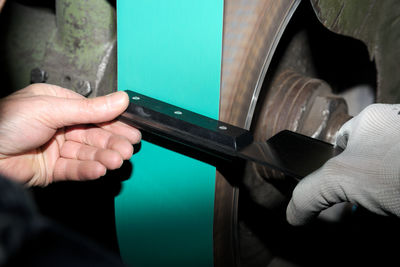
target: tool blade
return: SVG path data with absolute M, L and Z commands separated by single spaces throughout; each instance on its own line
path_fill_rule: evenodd
M 237 156 L 246 160 L 250 160 L 278 170 L 297 179 L 301 179 L 319 168 L 328 160 L 342 152 L 342 149 L 331 144 L 306 136 L 291 131 L 285 130 L 275 135 L 264 143 L 254 142 L 238 152 Z

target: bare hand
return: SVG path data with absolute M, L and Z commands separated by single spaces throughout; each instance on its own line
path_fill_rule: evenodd
M 95 179 L 105 175 L 107 169 L 115 169 L 120 167 L 124 160 L 129 159 L 133 153 L 132 144 L 140 142 L 141 136 L 139 131 L 118 121 L 112 121 L 127 108 L 129 101 L 127 94 L 123 92 L 119 92 L 106 96 L 88 99 L 72 91 L 57 86 L 46 84 L 34 84 L 0 100 L 0 173 L 21 183 L 44 186 L 55 181 L 70 180 L 86 180 Z

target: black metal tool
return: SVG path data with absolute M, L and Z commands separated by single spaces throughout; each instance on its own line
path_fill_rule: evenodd
M 339 154 L 342 150 L 328 143 L 287 130 L 280 132 L 265 142 L 254 142 L 252 132 L 190 111 L 132 91 L 126 91 L 130 99 L 129 107 L 118 119 L 146 133 L 158 136 L 167 140 L 210 155 L 228 160 L 239 158 L 256 162 L 278 170 L 297 179 L 300 179 L 322 166 L 327 160 Z

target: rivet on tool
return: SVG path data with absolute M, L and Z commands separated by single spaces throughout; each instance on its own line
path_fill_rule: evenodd
M 133 96 L 132 99 L 135 100 L 140 100 L 140 97 L 136 96 Z
M 182 112 L 180 111 L 174 111 L 174 114 L 178 115 L 182 115 Z
M 219 126 L 218 128 L 221 130 L 227 130 L 227 127 L 225 126 Z

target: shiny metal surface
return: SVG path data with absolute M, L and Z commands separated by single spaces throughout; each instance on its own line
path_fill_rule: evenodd
M 290 131 L 285 130 L 270 138 L 266 143 L 259 143 L 255 142 L 238 152 L 238 156 L 267 166 L 271 168 L 277 169 L 290 176 L 296 179 L 301 179 L 321 167 L 326 161 L 342 152 L 341 149 L 330 144 L 319 140 Z
M 265 142 L 254 142 L 251 132 L 233 125 L 222 122 L 138 93 L 127 90 L 130 99 L 130 103 L 126 111 L 121 115 L 119 119 L 139 129 L 145 134 L 142 138 L 146 139 L 147 134 L 165 139 L 157 142 L 161 146 L 169 145 L 171 149 L 179 153 L 186 153 L 173 148 L 177 146 L 183 145 L 200 153 L 205 153 L 216 158 L 208 163 L 218 165 L 218 159 L 226 159 L 230 163 L 235 162 L 236 157 L 255 162 L 280 171 L 299 180 L 319 168 L 330 158 L 341 152 L 331 144 L 297 133 L 287 130 L 282 131 L 272 137 Z M 180 111 L 178 116 L 176 110 Z
M 244 127 L 246 129 L 250 129 L 251 124 L 253 120 L 254 113 L 263 82 L 269 66 L 275 51 L 283 33 L 286 27 L 300 3 L 300 0 L 297 0 L 292 3 L 292 6 L 288 9 L 286 14 L 282 17 L 283 19 L 279 25 L 278 29 L 276 30 L 274 38 L 272 38 L 272 42 L 266 53 L 266 55 L 263 62 L 254 87 L 253 89 L 253 93 L 250 104 L 248 108 L 247 114 Z

